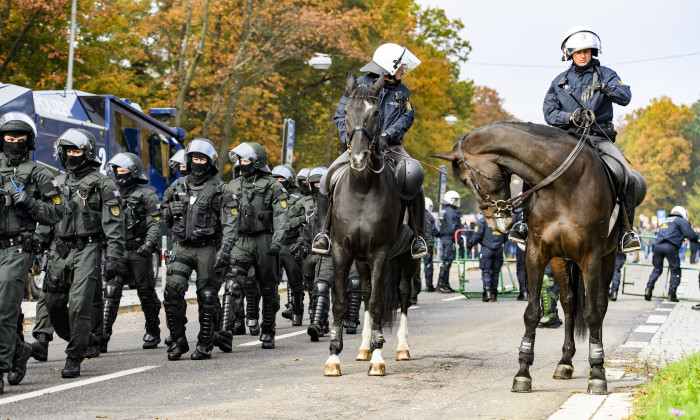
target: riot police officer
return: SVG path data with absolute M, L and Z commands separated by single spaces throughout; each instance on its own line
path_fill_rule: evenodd
M 481 244 L 481 253 L 479 259 L 479 266 L 482 271 L 483 293 L 482 301 L 487 302 L 496 302 L 498 293 L 499 276 L 503 263 L 503 248 L 508 236 L 494 230 L 488 225 L 484 216 L 480 215 L 475 226 L 473 235 L 469 240 L 468 246 L 473 246 L 478 243 Z
M 152 255 L 156 251 L 160 233 L 160 204 L 157 195 L 151 190 L 138 185 L 148 183 L 141 158 L 131 153 L 118 153 L 108 163 L 115 176 L 119 191 L 125 204 L 124 212 L 126 233 L 125 260 L 128 270 L 126 274 L 134 279 L 145 320 L 144 349 L 156 348 L 160 341 L 159 314 L 162 305 L 155 291 L 155 279 Z M 104 304 L 103 327 L 100 351 L 105 352 L 112 333 L 112 326 L 116 319 L 123 288 L 123 278 L 118 276 L 106 283 L 104 290 Z
M 425 200 L 425 237 L 428 248 L 428 252 L 423 258 L 426 289 L 427 292 L 435 292 L 436 290 L 433 284 L 433 264 L 434 244 L 435 238 L 439 238 L 440 234 L 435 222 L 435 220 L 431 213 L 433 209 L 433 203 L 431 199 L 426 197 Z M 417 304 L 417 295 L 420 293 L 421 287 L 420 271 L 417 271 L 413 279 L 411 303 L 413 304 Z
M 301 194 L 304 196 L 311 194 L 310 188 L 307 182 L 307 177 L 312 168 L 302 168 L 298 173 L 296 177 L 299 185 Z
M 681 206 L 675 206 L 671 211 L 669 217 L 661 220 L 653 253 L 652 263 L 654 268 L 650 275 L 644 296 L 645 300 L 650 301 L 652 297 L 653 290 L 655 283 L 663 271 L 663 265 L 664 257 L 668 262 L 671 275 L 668 299 L 672 302 L 679 302 L 676 292 L 681 280 L 681 269 L 680 264 L 679 249 L 685 237 L 692 242 L 697 242 L 700 237 L 698 233 L 693 230 L 691 224 L 687 219 L 688 215 L 687 211 Z
M 226 277 L 226 293 L 241 294 L 240 285 L 244 283 L 246 291 L 260 290 L 262 301 L 262 318 L 260 339 L 263 349 L 272 349 L 275 345 L 275 318 L 280 305 L 278 292 L 279 276 L 279 256 L 282 249 L 284 236 L 290 225 L 289 216 L 289 195 L 282 185 L 273 178 L 267 163 L 267 154 L 263 146 L 257 143 L 242 143 L 229 152 L 229 157 L 235 165 L 240 165 L 241 176 L 232 181 L 232 188 L 237 197 L 237 208 L 231 209 L 235 217 L 234 223 L 238 236 L 230 255 L 231 267 Z M 230 305 L 225 305 L 224 325 L 226 329 L 230 324 L 233 313 L 228 311 Z M 248 273 L 251 268 L 255 269 L 255 277 L 249 277 Z
M 300 263 L 295 259 L 294 254 L 302 246 L 299 237 L 303 225 L 306 221 L 306 214 L 302 204 L 302 196 L 294 191 L 298 189 L 296 178 L 293 168 L 289 165 L 278 165 L 273 168 L 272 175 L 288 192 L 289 198 L 287 202 L 290 222 L 290 228 L 283 234 L 282 247 L 280 254 L 280 262 L 287 275 L 288 287 L 287 294 L 288 298 L 287 309 L 281 313 L 285 319 L 291 319 L 293 327 L 302 325 L 303 311 L 304 289 L 302 272 Z
M 456 191 L 450 190 L 445 193 L 443 197 L 443 201 L 446 205 L 439 216 L 440 235 L 441 243 L 441 258 L 442 262 L 440 268 L 437 287 L 438 291 L 442 293 L 452 293 L 455 291 L 450 286 L 449 282 L 450 268 L 456 256 L 454 247 L 455 241 L 455 232 L 461 228 L 460 216 L 457 209 L 460 207 L 460 196 Z
M 54 151 L 67 171 L 63 193 L 66 200 L 65 211 L 59 225 L 55 227 L 57 260 L 51 262 L 45 276 L 45 299 L 50 321 L 58 335 L 68 342 L 66 363 L 62 373 L 63 378 L 79 377 L 81 364 L 89 344 L 97 349 L 97 338 L 90 332 L 95 299 L 100 294 L 101 278 L 100 268 L 101 248 L 105 248 L 104 272 L 107 282 L 125 274 L 126 267 L 123 261 L 125 240 L 121 196 L 114 183 L 111 179 L 95 170 L 101 163 L 97 155 L 97 143 L 93 134 L 83 129 L 70 129 L 60 135 L 54 144 Z
M 227 184 L 213 177 L 218 171 L 216 147 L 209 140 L 199 138 L 191 141 L 186 148 L 186 164 L 189 175 L 182 177 L 182 181 L 174 183 L 164 192 L 161 213 L 166 224 L 172 231 L 174 243 L 172 253 L 169 257 L 163 305 L 172 342 L 168 348 L 168 360 L 178 360 L 190 349 L 185 333 L 187 321 L 185 295 L 192 270 L 197 272 L 196 282 L 198 302 L 200 330 L 195 351 L 191 355 L 192 360 L 210 359 L 214 344 L 225 352 L 230 352 L 232 337 L 228 331 L 217 331 L 217 315 L 221 310 L 218 295 L 222 280 L 216 269 L 224 269 L 229 265 L 230 253 L 235 237 L 233 218 L 235 211 L 236 199 Z
M 179 177 L 182 177 L 188 175 L 187 162 L 186 160 L 185 149 L 179 149 L 169 160 L 169 167 L 174 171 L 179 171 Z
M 19 384 L 25 376 L 26 364 L 32 353 L 32 347 L 23 341 L 18 334 L 18 320 L 21 314 L 21 304 L 24 294 L 24 282 L 34 261 L 34 249 L 32 245 L 32 233 L 36 228 L 37 222 L 51 224 L 58 222 L 63 211 L 64 204 L 55 179 L 45 167 L 34 162 L 29 158 L 30 151 L 35 149 L 37 131 L 33 120 L 25 114 L 11 111 L 0 118 L 0 196 L 0 266 L 0 395 L 4 388 L 4 373 L 9 372 L 8 383 L 12 385 Z

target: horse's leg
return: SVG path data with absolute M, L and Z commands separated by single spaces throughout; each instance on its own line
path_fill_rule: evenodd
M 369 307 L 369 299 L 371 295 L 371 281 L 369 268 L 367 264 L 356 263 L 356 267 L 362 280 L 362 294 L 364 305 L 364 321 L 362 325 L 362 341 L 357 355 L 356 360 L 361 361 L 369 361 L 371 357 L 370 345 L 371 335 L 371 328 L 372 322 Z
M 401 309 L 401 313 L 399 327 L 397 334 L 398 342 L 396 360 L 410 360 L 408 341 L 407 312 L 410 305 L 410 300 L 412 289 L 412 278 L 420 266 L 419 261 L 411 258 L 408 254 L 404 254 L 401 258 L 401 265 L 402 269 L 401 278 L 399 289 Z
M 381 353 L 385 341 L 382 330 L 382 324 L 384 321 L 384 296 L 385 286 L 384 282 L 390 281 L 389 262 L 387 252 L 383 250 L 376 253 L 371 262 L 371 284 L 373 292 L 369 300 L 369 309 L 372 320 L 371 329 L 370 349 L 372 353 L 368 375 L 371 376 L 383 376 L 386 374 L 385 367 L 385 363 Z
M 565 317 L 565 338 L 562 350 L 562 357 L 555 370 L 553 377 L 555 379 L 571 379 L 574 371 L 572 360 L 576 350 L 575 347 L 574 332 L 575 320 L 573 314 L 573 308 L 574 308 L 571 271 L 572 263 L 557 258 L 550 262 L 553 274 L 560 288 L 560 301 Z
M 540 310 L 540 302 L 542 283 L 545 265 L 545 259 L 539 250 L 539 246 L 534 246 L 532 238 L 529 238 L 526 250 L 526 265 L 528 277 L 528 288 L 530 292 L 528 303 L 524 315 L 525 333 L 521 341 L 518 360 L 520 367 L 514 378 L 513 385 L 510 392 L 531 392 L 532 388 L 532 379 L 529 373 L 529 368 L 532 364 L 534 360 L 534 348 L 536 327 L 541 317 Z
M 333 323 L 330 333 L 330 355 L 324 367 L 324 376 L 341 376 L 341 372 L 339 355 L 342 351 L 343 345 L 342 335 L 343 331 L 343 321 L 346 315 L 347 309 L 346 293 L 348 282 L 348 276 L 351 263 L 353 258 L 342 251 L 341 247 L 337 247 L 333 252 L 334 280 L 332 309 L 333 313 Z
M 607 308 L 607 287 L 612 276 L 616 254 L 613 252 L 601 259 L 599 255 L 593 255 L 589 256 L 586 268 L 583 272 L 586 288 L 586 295 L 591 299 L 587 299 L 584 312 L 584 318 L 589 331 L 589 362 L 591 367 L 589 376 L 588 389 L 588 394 L 607 394 L 607 381 L 605 376 L 604 359 L 605 355 L 602 340 L 602 330 L 603 316 Z M 604 298 L 605 302 L 601 303 Z

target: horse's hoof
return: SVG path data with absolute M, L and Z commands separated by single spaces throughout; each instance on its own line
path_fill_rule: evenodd
M 396 360 L 399 361 L 411 360 L 409 350 L 399 350 L 397 351 Z
M 607 386 L 607 381 L 600 379 L 589 379 L 587 393 L 595 395 L 608 395 Z
M 341 376 L 341 371 L 340 364 L 338 363 L 326 363 L 325 365 L 324 372 L 324 376 Z
M 370 349 L 360 349 L 358 352 L 356 359 L 358 361 L 369 361 L 371 358 L 371 353 Z
M 511 392 L 528 393 L 532 391 L 532 379 L 525 377 L 515 377 L 513 383 L 511 390 Z
M 368 372 L 368 376 L 385 376 L 386 374 L 385 364 L 383 363 L 371 363 Z
M 553 377 L 553 379 L 558 379 L 565 380 L 572 379 L 572 375 L 574 371 L 574 370 L 573 366 L 563 364 L 559 364 L 556 368 Z

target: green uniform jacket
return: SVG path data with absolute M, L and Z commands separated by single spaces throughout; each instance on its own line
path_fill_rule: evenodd
M 238 199 L 237 203 L 235 227 L 238 234 L 252 236 L 268 231 L 272 233 L 271 242 L 282 246 L 284 233 L 290 229 L 288 193 L 280 183 L 270 175 L 259 173 L 246 177 L 239 177 L 231 181 L 230 186 Z
M 295 193 L 291 193 L 287 202 L 289 216 L 290 226 L 283 238 L 284 244 L 289 244 L 295 242 L 299 237 L 306 222 L 307 218 L 303 203 L 303 196 Z
M 6 238 L 18 235 L 23 232 L 34 232 L 36 228 L 36 223 L 47 224 L 53 224 L 59 221 L 64 211 L 64 201 L 56 180 L 47 168 L 30 160 L 25 160 L 17 166 L 9 166 L 9 159 L 2 153 L 0 157 L 0 174 L 2 178 L 0 185 L 0 204 L 2 217 L 0 219 L 0 237 Z M 34 206 L 29 210 L 15 206 L 12 202 L 11 194 L 18 188 L 23 188 L 35 201 Z
M 193 196 L 195 197 L 208 185 L 214 187 L 215 191 L 206 211 L 218 212 L 219 217 L 215 235 L 221 237 L 221 244 L 226 244 L 232 247 L 235 242 L 236 237 L 235 230 L 235 221 L 237 213 L 237 200 L 229 185 L 216 178 L 211 178 L 198 186 L 192 186 L 188 180 L 189 176 L 184 176 L 173 182 L 163 195 L 163 201 L 161 205 L 161 214 L 167 227 L 172 229 L 174 222 L 168 211 L 171 202 L 176 201 L 187 201 L 189 204 L 189 197 Z M 188 212 L 193 210 L 198 201 L 188 206 Z M 173 235 L 175 240 L 180 241 L 186 240 L 184 238 L 178 238 Z
M 311 242 L 318 233 L 319 233 L 317 227 L 318 223 L 317 201 L 315 196 L 312 194 L 303 197 L 299 205 L 304 209 L 306 218 L 308 220 L 303 227 L 302 235 L 299 236 L 305 247 L 310 248 Z
M 120 190 L 125 203 L 124 213 L 125 217 L 126 237 L 127 244 L 131 244 L 138 247 L 147 241 L 151 241 L 153 244 L 158 245 L 160 236 L 160 202 L 157 195 L 152 190 L 138 186 L 133 189 L 129 188 Z
M 121 196 L 114 183 L 110 178 L 94 170 L 82 176 L 71 171 L 65 176 L 62 190 L 67 201 L 64 215 L 55 232 L 59 239 L 68 240 L 102 234 L 106 236 L 106 257 L 119 259 L 123 258 L 125 247 L 125 230 Z

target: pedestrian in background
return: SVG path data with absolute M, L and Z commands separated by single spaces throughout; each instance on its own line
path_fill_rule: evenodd
M 479 267 L 482 271 L 483 291 L 482 302 L 496 302 L 498 293 L 499 277 L 503 263 L 504 245 L 507 239 L 507 235 L 494 230 L 488 225 L 484 216 L 480 214 L 472 237 L 469 243 L 473 245 L 479 243 L 481 244 L 481 252 L 480 256 Z

